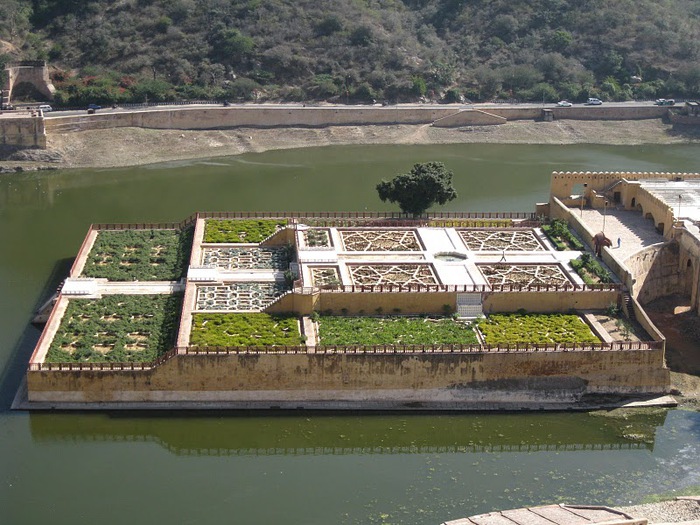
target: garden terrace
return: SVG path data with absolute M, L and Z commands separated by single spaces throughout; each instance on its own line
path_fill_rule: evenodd
M 414 230 L 338 230 L 343 246 L 346 251 L 374 252 L 419 251 L 423 249 Z
M 181 230 L 167 229 L 134 230 L 128 229 L 104 231 L 98 231 L 81 273 L 82 277 L 103 278 L 113 281 L 176 281 L 184 276 L 192 244 L 192 228 L 188 227 Z
M 439 284 L 431 264 L 425 264 L 348 264 L 347 267 L 350 273 L 353 284 L 362 286 L 365 285 L 386 285 L 395 286 L 408 285 L 426 285 Z
M 329 346 L 342 345 L 437 345 L 450 344 L 473 345 L 479 343 L 471 324 L 447 318 L 419 317 L 353 317 L 327 316 L 323 315 L 318 319 L 319 345 Z
M 234 219 L 210 219 L 205 220 L 204 243 L 237 243 L 256 244 L 261 242 L 283 228 L 287 225 L 287 219 L 260 219 L 256 220 Z
M 533 230 L 493 230 L 475 229 L 463 230 L 461 229 L 457 231 L 467 247 L 471 251 L 542 251 L 545 249 Z
M 302 232 L 303 247 L 318 249 L 325 248 L 332 248 L 332 242 L 328 228 L 310 228 Z
M 572 267 L 586 284 L 609 283 L 613 280 L 611 275 L 601 264 L 596 258 L 592 257 L 590 253 L 583 253 L 579 258 L 571 260 L 570 263 Z
M 288 269 L 290 261 L 290 251 L 285 247 L 204 247 L 202 250 L 202 264 L 228 270 L 266 269 L 282 271 Z
M 478 267 L 491 285 L 515 285 L 532 287 L 538 285 L 554 285 L 561 286 L 572 285 L 572 281 L 567 276 L 559 265 L 549 264 L 524 264 L 520 265 L 512 264 L 479 264 Z
M 313 286 L 322 288 L 329 287 L 335 287 L 339 286 L 341 282 L 338 267 L 334 266 L 322 267 L 323 266 L 310 267 Z
M 300 345 L 304 342 L 300 333 L 298 318 L 291 316 L 271 315 L 263 313 L 235 314 L 233 313 L 225 314 L 198 313 L 193 315 L 190 345 L 194 347 L 245 347 L 249 346 L 260 347 L 291 346 Z
M 45 361 L 52 363 L 147 362 L 153 361 L 173 347 L 179 323 L 182 295 L 112 295 L 93 300 L 79 299 L 70 300 L 48 351 Z
M 542 229 L 545 234 L 556 247 L 558 251 L 569 250 L 584 251 L 585 247 L 581 241 L 577 239 L 570 229 L 566 221 L 559 219 L 555 219 L 550 224 L 542 225 Z
M 245 282 L 216 285 L 201 285 L 197 287 L 196 310 L 206 311 L 210 310 L 231 311 L 261 311 L 278 297 L 288 291 L 289 287 L 284 282 Z
M 555 343 L 574 344 L 600 343 L 600 339 L 594 334 L 589 327 L 578 315 L 568 314 L 492 314 L 476 323 L 486 345 L 508 345 L 520 343 L 543 344 Z

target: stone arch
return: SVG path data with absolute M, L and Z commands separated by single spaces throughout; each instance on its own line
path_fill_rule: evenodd
M 685 284 L 683 285 L 682 289 L 688 291 L 692 299 L 693 293 L 692 289 L 694 278 L 694 269 L 693 260 L 688 256 L 685 266 L 682 270 L 682 278 Z
M 50 79 L 46 62 L 42 61 L 25 61 L 21 62 L 8 63 L 5 69 L 7 73 L 5 86 L 3 86 L 3 103 L 9 103 L 15 98 L 15 89 L 27 84 L 33 86 L 35 92 L 26 87 L 22 88 L 25 94 L 30 94 L 38 100 L 52 100 L 55 89 Z
M 11 98 L 14 103 L 21 102 L 29 102 L 43 99 L 43 95 L 36 87 L 33 83 L 27 82 L 14 83 L 11 94 Z

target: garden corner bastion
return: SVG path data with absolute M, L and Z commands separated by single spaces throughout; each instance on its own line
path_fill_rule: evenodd
M 625 276 L 593 282 L 575 271 L 581 248 L 560 247 L 541 211 L 556 207 L 552 203 L 538 205 L 538 212 L 436 213 L 413 219 L 397 213 L 351 212 L 303 213 L 197 213 L 177 224 L 92 224 L 66 280 L 36 315 L 45 324 L 14 406 L 33 409 L 204 408 L 261 409 L 475 410 L 590 408 L 613 398 L 626 401 L 669 393 L 670 377 L 664 362 L 665 341 L 624 282 Z

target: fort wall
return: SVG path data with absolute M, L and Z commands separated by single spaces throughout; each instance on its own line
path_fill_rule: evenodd
M 0 145 L 6 146 L 46 148 L 46 135 L 44 125 L 44 119 L 37 114 L 27 113 L 13 113 L 14 114 L 7 113 L 4 115 L 0 114 Z
M 431 124 L 448 127 L 502 123 L 506 120 L 538 119 L 542 117 L 542 107 L 493 107 L 458 109 L 453 107 L 387 106 L 353 106 L 293 107 L 259 106 L 223 107 L 157 109 L 73 116 L 52 116 L 47 121 L 47 131 L 57 133 L 119 127 L 137 127 L 159 129 L 219 129 L 245 127 L 316 127 L 354 125 Z M 624 120 L 646 118 L 660 118 L 667 113 L 667 108 L 650 107 L 554 108 L 555 119 L 592 120 Z
M 485 313 L 509 313 L 516 312 L 521 309 L 534 313 L 540 313 L 567 312 L 573 309 L 583 310 L 604 309 L 612 303 L 618 304 L 620 291 L 616 290 L 601 290 L 584 292 L 564 291 L 500 292 L 484 293 L 483 308 Z
M 321 401 L 329 404 L 373 402 L 390 406 L 394 403 L 452 403 L 509 401 L 513 404 L 539 402 L 572 402 L 585 393 L 664 393 L 669 385 L 669 371 L 663 368 L 663 348 L 648 350 L 600 351 L 448 353 L 404 354 L 391 352 L 386 354 L 305 353 L 293 354 L 212 354 L 178 355 L 153 369 L 140 371 L 29 371 L 27 377 L 30 402 L 65 402 L 258 401 L 273 406 L 283 402 L 299 403 Z

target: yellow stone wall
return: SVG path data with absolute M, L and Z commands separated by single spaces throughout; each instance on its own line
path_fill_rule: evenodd
M 387 355 L 307 354 L 217 355 L 179 355 L 152 370 L 128 372 L 92 371 L 30 371 L 27 375 L 30 401 L 79 401 L 88 402 L 186 400 L 231 400 L 269 398 L 272 391 L 277 400 L 340 399 L 373 400 L 379 391 L 416 397 L 422 391 L 426 400 L 437 400 L 469 391 L 487 393 L 491 389 L 538 392 L 549 381 L 564 382 L 571 389 L 583 389 L 588 393 L 608 393 L 667 392 L 669 385 L 669 371 L 663 368 L 663 350 L 651 350 L 449 354 Z

